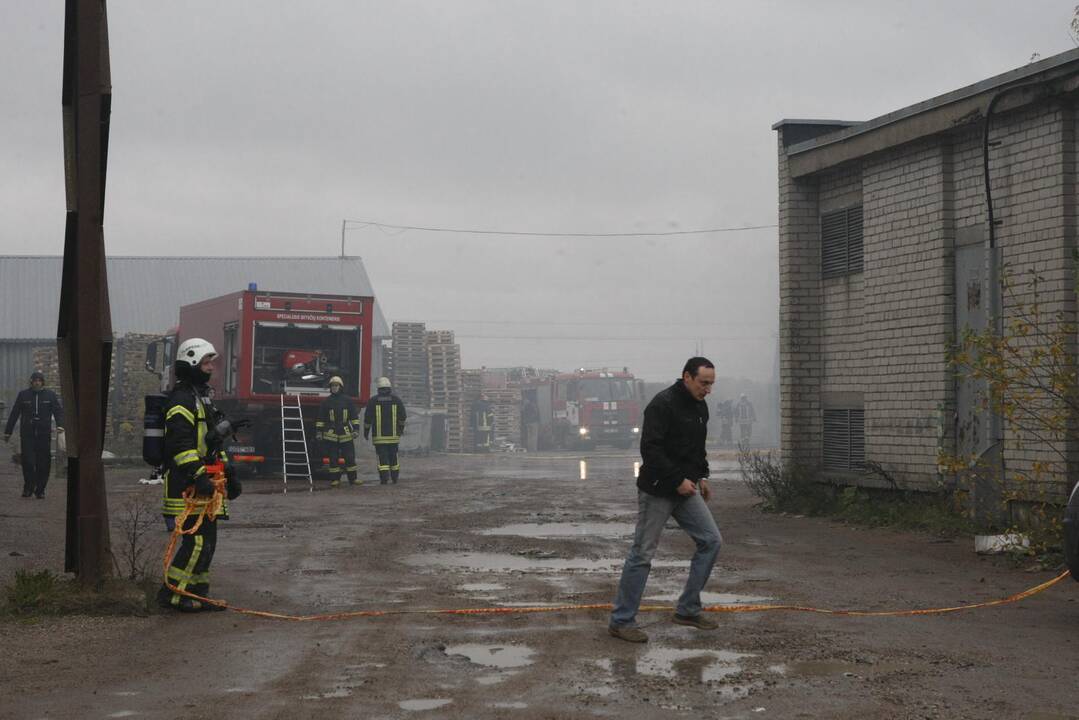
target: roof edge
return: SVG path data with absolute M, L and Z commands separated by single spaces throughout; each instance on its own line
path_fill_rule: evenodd
M 1050 57 L 991 77 L 955 90 L 874 118 L 840 131 L 792 145 L 787 150 L 788 155 L 792 156 L 837 143 L 917 116 L 931 110 L 972 98 L 1009 85 L 1027 80 L 1043 73 L 1058 76 L 1052 72 L 1074 63 L 1079 64 L 1079 47 Z M 778 123 L 772 127 L 777 129 Z

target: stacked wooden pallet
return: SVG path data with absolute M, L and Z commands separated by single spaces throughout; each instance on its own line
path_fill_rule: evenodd
M 463 429 L 462 433 L 463 439 L 463 445 L 466 450 L 475 447 L 475 436 L 472 417 L 473 405 L 482 398 L 483 371 L 476 369 L 467 369 L 460 372 L 461 380 L 461 404 L 463 417 L 462 421 Z
M 157 376 L 146 371 L 144 363 L 147 345 L 158 337 L 131 333 L 114 339 L 110 368 L 111 372 L 106 419 L 105 449 L 121 457 L 136 457 L 141 454 L 144 395 L 158 393 L 160 381 Z M 35 368 L 40 370 L 46 375 L 46 386 L 60 395 L 59 359 L 56 345 L 34 348 L 33 359 Z M 74 409 L 65 408 L 69 418 Z
M 464 433 L 465 410 L 462 403 L 461 366 L 460 346 L 453 342 L 453 333 L 449 331 L 434 331 L 426 334 L 427 345 L 429 394 L 432 410 L 446 412 L 446 449 L 450 452 L 460 452 L 466 449 Z
M 520 387 L 487 388 L 482 391 L 482 399 L 490 403 L 494 421 L 494 433 L 496 437 L 502 437 L 512 442 L 520 442 L 521 434 L 521 407 L 522 399 Z
M 430 399 L 428 387 L 428 364 L 424 323 L 415 323 L 395 322 L 392 326 L 391 334 L 392 342 L 392 373 L 390 377 L 396 394 L 408 405 L 425 408 L 430 406 Z

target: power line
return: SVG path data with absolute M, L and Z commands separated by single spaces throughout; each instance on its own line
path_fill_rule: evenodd
M 641 335 L 620 337 L 616 336 L 569 336 L 545 335 L 541 336 L 525 335 L 487 335 L 455 334 L 456 339 L 512 340 L 537 340 L 579 341 L 600 342 L 612 341 L 627 342 L 646 342 L 669 341 L 675 342 L 707 340 L 734 341 L 751 341 L 774 340 L 774 336 L 716 336 L 702 335 L 680 336 L 657 336 Z
M 763 230 L 778 228 L 776 224 L 684 230 L 657 232 L 612 232 L 602 233 L 580 232 L 544 232 L 454 228 L 440 227 L 403 225 L 384 223 L 369 220 L 345 219 L 342 224 L 349 223 L 364 227 L 373 227 L 385 232 L 389 230 L 406 231 L 410 230 L 428 232 L 460 234 L 538 237 L 565 237 L 588 238 L 617 237 L 653 237 L 676 236 Z
M 699 329 L 708 324 L 699 322 L 627 321 L 573 321 L 513 320 L 442 318 L 429 318 L 425 321 L 430 325 L 436 323 L 451 324 L 484 325 L 541 326 L 585 326 L 608 327 L 690 327 Z M 762 327 L 768 324 L 764 322 L 736 321 L 724 321 L 720 323 L 713 323 L 722 326 L 726 325 L 739 326 Z

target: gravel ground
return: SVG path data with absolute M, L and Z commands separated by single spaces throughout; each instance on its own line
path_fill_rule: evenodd
M 1032 718 L 1079 718 L 1079 587 L 1069 580 L 1021 604 L 943 616 L 908 618 L 848 618 L 789 613 L 719 615 L 720 630 L 706 633 L 670 624 L 666 612 L 640 616 L 652 641 L 636 646 L 607 637 L 605 612 L 592 611 L 474 616 L 399 615 L 331 622 L 289 623 L 229 613 L 0 622 L 0 718 L 434 718 Z M 238 606 L 301 614 L 356 610 L 491 607 L 610 602 L 635 518 L 632 452 L 604 451 L 587 457 L 549 454 L 405 458 L 401 485 L 363 487 L 281 493 L 280 481 L 252 480 L 220 532 L 212 593 Z M 716 457 L 713 507 L 726 541 L 704 600 L 711 603 L 768 601 L 827 607 L 878 609 L 946 606 L 1003 597 L 1052 577 L 974 555 L 969 537 L 947 542 L 919 534 L 854 528 L 819 519 L 765 515 L 756 511 L 730 457 Z M 57 480 L 44 500 L 18 498 L 20 482 L 8 465 L 0 471 L 0 490 L 9 498 L 0 514 L 0 579 L 7 583 L 17 568 L 62 568 L 64 483 Z M 664 535 L 645 601 L 671 605 L 685 576 L 693 543 L 673 526 Z M 131 497 L 160 490 L 138 485 L 138 468 L 108 469 L 113 521 Z M 154 567 L 167 536 L 156 528 L 151 537 Z

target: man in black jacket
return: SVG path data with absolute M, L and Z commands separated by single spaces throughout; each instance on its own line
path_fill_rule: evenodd
M 703 616 L 700 594 L 710 575 L 722 542 L 719 530 L 707 504 L 711 492 L 706 480 L 709 474 L 705 445 L 707 433 L 708 409 L 704 399 L 711 391 L 715 381 L 714 364 L 702 357 L 692 357 L 685 364 L 681 380 L 656 395 L 646 408 L 641 436 L 642 465 L 638 477 L 638 518 L 633 545 L 625 562 L 608 627 L 611 636 L 631 642 L 647 642 L 647 635 L 636 626 L 635 620 L 661 534 L 671 516 L 696 543 L 696 551 L 691 561 L 689 576 L 673 617 L 673 622 L 705 630 L 716 629 L 717 623 Z
M 45 380 L 44 374 L 35 370 L 30 377 L 30 388 L 19 393 L 9 415 L 4 432 L 5 443 L 9 441 L 17 421 L 20 425 L 21 460 L 24 482 L 22 497 L 28 497 L 32 494 L 43 499 L 51 468 L 51 449 L 52 425 L 54 418 L 58 434 L 63 432 L 63 411 L 60 401 L 54 392 L 44 388 Z

